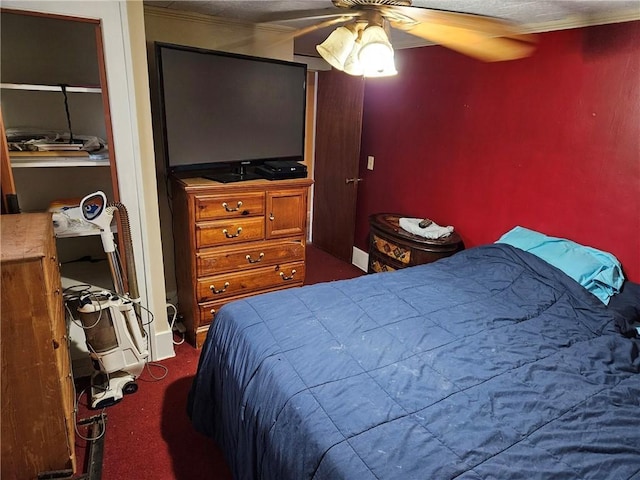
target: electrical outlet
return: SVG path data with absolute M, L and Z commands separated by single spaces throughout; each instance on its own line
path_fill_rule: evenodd
M 370 170 L 374 170 L 374 156 L 371 156 L 371 155 L 367 157 L 367 169 Z

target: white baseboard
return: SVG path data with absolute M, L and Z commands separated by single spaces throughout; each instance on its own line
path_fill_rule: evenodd
M 368 265 L 369 257 L 368 253 L 356 247 L 353 247 L 352 258 L 352 264 L 360 269 L 365 272 L 369 271 L 368 270 Z
M 155 361 L 175 357 L 175 351 L 173 347 L 173 332 L 170 330 L 166 330 L 164 331 L 155 333 L 155 345 L 151 354 L 150 360 Z

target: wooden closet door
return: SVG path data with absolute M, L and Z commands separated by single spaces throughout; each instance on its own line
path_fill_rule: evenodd
M 312 241 L 315 246 L 345 261 L 351 262 L 354 241 L 361 133 L 364 90 L 364 79 L 360 77 L 353 77 L 337 71 L 319 72 L 317 89 L 316 144 L 314 170 L 314 199 Z

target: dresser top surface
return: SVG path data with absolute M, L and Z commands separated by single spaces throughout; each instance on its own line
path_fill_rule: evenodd
M 455 231 L 446 237 L 435 239 L 430 239 L 415 235 L 403 229 L 399 225 L 399 219 L 404 217 L 411 218 L 410 216 L 396 213 L 379 213 L 369 216 L 370 225 L 374 230 L 378 230 L 398 238 L 398 237 L 418 244 L 431 245 L 452 245 L 462 243 L 460 236 Z
M 3 263 L 44 257 L 45 253 L 45 247 L 49 239 L 49 236 L 53 236 L 52 217 L 50 213 L 23 213 L 21 214 L 8 214 L 0 216 L 0 239 L 1 237 L 0 261 Z
M 309 178 L 278 180 L 273 180 L 259 179 L 227 183 L 223 183 L 202 177 L 179 177 L 173 176 L 172 179 L 183 186 L 186 190 L 193 191 L 197 191 L 202 189 L 207 190 L 214 190 L 218 189 L 222 191 L 243 190 L 263 190 L 268 187 L 307 187 L 313 184 L 313 180 Z

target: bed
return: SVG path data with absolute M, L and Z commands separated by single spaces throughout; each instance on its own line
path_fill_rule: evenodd
M 204 345 L 188 401 L 189 414 L 196 429 L 216 440 L 223 450 L 236 480 L 373 479 L 640 479 L 640 340 L 635 326 L 640 316 L 640 285 L 618 278 L 603 301 L 584 285 L 594 278 L 574 280 L 570 274 L 529 249 L 502 242 L 469 249 L 431 264 L 265 294 L 228 304 L 220 311 Z M 590 277 L 617 277 L 601 270 Z

